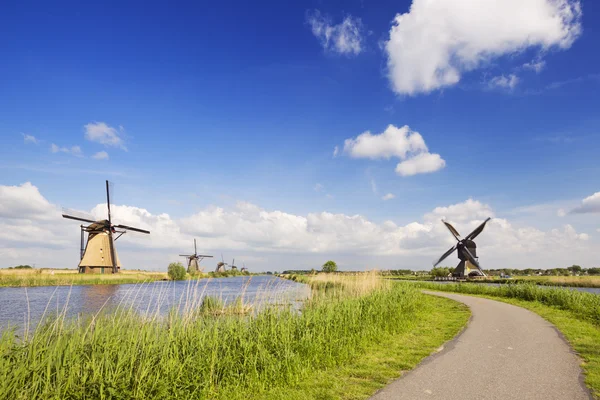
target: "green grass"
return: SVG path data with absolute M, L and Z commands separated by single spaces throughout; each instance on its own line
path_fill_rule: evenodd
M 197 398 L 201 399 L 290 398 L 310 392 L 316 398 L 364 398 L 403 370 L 411 367 L 459 330 L 466 321 L 468 313 L 464 308 L 446 300 L 433 299 L 419 292 L 417 288 L 386 285 L 360 292 L 356 285 L 318 290 L 301 312 L 288 308 L 268 308 L 255 315 L 240 316 L 213 312 L 219 305 L 216 299 L 208 299 L 203 312 L 171 313 L 163 319 L 151 314 L 142 317 L 126 310 L 70 321 L 61 316 L 41 325 L 23 340 L 10 330 L 0 336 L 0 398 L 21 399 L 128 399 Z
M 53 275 L 50 270 L 33 269 L 31 270 L 0 270 L 0 287 L 20 287 L 53 286 L 88 285 L 122 284 L 135 283 L 141 283 L 163 279 L 167 279 L 166 273 L 157 272 L 129 271 L 125 271 L 118 274 L 81 274 L 73 270 L 69 271 L 57 270 Z
M 540 288 L 533 285 L 507 285 L 507 287 L 494 287 L 472 284 L 446 284 L 418 283 L 411 285 L 433 290 L 468 294 L 502 301 L 528 309 L 538 314 L 556 326 L 583 361 L 582 365 L 585 375 L 585 382 L 596 397 L 600 399 L 600 321 L 598 317 L 600 305 L 600 296 L 592 294 L 562 289 L 556 289 Z
M 407 324 L 402 332 L 382 337 L 366 346 L 362 355 L 338 368 L 322 371 L 315 371 L 293 387 L 277 388 L 261 396 L 260 399 L 276 400 L 340 399 L 355 400 L 368 398 L 376 391 L 400 376 L 402 372 L 413 369 L 426 357 L 438 350 L 442 344 L 450 340 L 458 334 L 466 324 L 470 315 L 468 308 L 462 304 L 448 299 L 431 296 L 426 296 L 422 301 L 418 316 L 412 324 Z

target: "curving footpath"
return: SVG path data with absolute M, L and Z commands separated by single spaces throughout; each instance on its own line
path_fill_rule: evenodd
M 466 304 L 471 310 L 472 316 L 467 328 L 441 351 L 428 358 L 416 368 L 378 392 L 371 399 L 375 400 L 418 399 L 455 399 L 459 400 L 510 399 L 576 400 L 593 399 L 584 384 L 579 359 L 554 326 L 533 312 L 509 304 L 482 298 L 447 293 L 427 292 L 426 293 L 449 298 Z

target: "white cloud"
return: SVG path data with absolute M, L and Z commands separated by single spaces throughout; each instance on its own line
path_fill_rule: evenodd
M 109 156 L 107 152 L 105 151 L 100 151 L 102 152 L 98 152 L 91 157 L 97 160 L 105 160 L 109 159 Z
M 324 187 L 322 184 L 318 183 L 316 185 L 315 183 L 314 189 L 316 192 L 320 192 L 323 191 Z
M 444 168 L 446 164 L 439 154 L 421 153 L 407 160 L 403 161 L 397 165 L 395 170 L 398 175 L 403 176 L 412 176 L 417 174 L 430 173 L 437 171 Z
M 52 153 L 56 153 L 61 152 L 74 155 L 75 156 L 79 157 L 83 157 L 83 154 L 81 149 L 80 146 L 62 147 L 59 146 L 53 143 L 52 142 L 50 149 Z
M 395 195 L 391 193 L 387 193 L 386 195 L 382 196 L 382 200 L 387 201 L 395 198 Z
M 387 159 L 394 157 L 404 159 L 411 153 L 427 152 L 428 149 L 421 135 L 417 132 L 411 131 L 409 127 L 405 125 L 399 129 L 393 125 L 389 125 L 383 133 L 374 135 L 369 131 L 364 132 L 355 138 L 346 139 L 344 143 L 344 151 L 354 158 Z
M 333 156 L 334 158 L 338 156 L 339 151 L 339 147 L 337 146 L 335 146 L 333 152 Z
M 120 125 L 118 130 L 110 126 L 103 122 L 93 122 L 85 125 L 84 127 L 86 139 L 95 142 L 108 146 L 117 147 L 127 151 L 122 135 L 124 134 L 124 128 Z
M 22 135 L 24 139 L 24 143 L 27 144 L 37 144 L 40 142 L 35 136 L 23 133 L 22 134 Z
M 343 21 L 339 24 L 333 25 L 330 19 L 324 16 L 316 9 L 314 12 L 307 15 L 307 23 L 311 26 L 312 32 L 319 40 L 326 51 L 333 52 L 344 55 L 357 55 L 363 51 L 363 32 L 361 19 L 350 16 L 345 17 Z
M 475 69 L 500 56 L 518 53 L 533 47 L 540 48 L 544 51 L 551 48 L 568 49 L 581 33 L 581 6 L 579 0 L 491 0 L 474 2 L 465 0 L 413 0 L 410 11 L 395 16 L 388 40 L 385 44 L 389 77 L 394 91 L 399 94 L 415 95 L 454 85 L 459 82 L 463 73 Z
M 546 64 L 547 63 L 543 60 L 531 60 L 533 61 L 523 64 L 523 68 L 535 71 L 536 73 L 540 73 L 544 68 Z
M 418 220 L 401 226 L 390 220 L 377 223 L 364 216 L 320 212 L 298 215 L 276 210 L 267 210 L 251 203 L 241 202 L 230 208 L 210 206 L 181 219 L 174 219 L 168 214 L 155 214 L 143 208 L 120 205 L 111 206 L 115 222 L 150 230 L 150 235 L 127 233 L 118 242 L 119 255 L 126 268 L 166 269 L 166 265 L 190 245 L 190 238 L 197 238 L 200 248 L 210 254 L 240 255 L 265 260 L 253 270 L 281 270 L 284 263 L 287 268 L 296 268 L 317 263 L 328 257 L 344 260 L 350 268 L 384 267 L 426 269 L 431 268 L 431 262 L 453 244 L 453 238 L 439 220 L 448 219 L 464 236 L 489 216 L 494 217 L 494 211 L 489 205 L 470 199 L 464 202 L 434 209 Z M 76 266 L 78 259 L 79 223 L 61 218 L 59 208 L 45 199 L 31 182 L 18 186 L 0 186 L 0 251 L 10 255 L 0 258 L 0 266 L 8 266 L 24 261 L 46 267 Z M 485 268 L 512 267 L 536 267 L 549 268 L 574 264 L 592 266 L 597 261 L 594 250 L 598 245 L 588 234 L 578 232 L 570 225 L 544 231 L 531 226 L 515 225 L 506 219 L 496 217 L 491 220 L 477 241 L 480 260 Z M 99 204 L 89 212 L 98 218 L 106 218 L 106 204 Z M 445 265 L 456 265 L 457 261 L 453 255 Z
M 556 214 L 557 214 L 558 217 L 565 217 L 567 213 L 564 209 L 560 208 L 561 209 L 558 209 Z
M 579 214 L 590 213 L 600 213 L 600 192 L 597 192 L 592 195 L 587 197 L 588 198 L 583 199 L 581 205 L 580 205 L 572 210 L 571 209 L 571 213 Z
M 488 82 L 488 87 L 493 89 L 494 88 L 499 88 L 512 90 L 516 87 L 519 82 L 519 78 L 513 74 L 507 76 L 503 75 L 492 77 Z
M 434 154 L 430 153 L 422 136 L 417 132 L 413 131 L 407 126 L 398 128 L 390 124 L 382 134 L 373 134 L 367 131 L 354 138 L 346 139 L 344 143 L 344 152 L 355 158 L 384 159 L 389 159 L 393 157 L 404 160 L 396 166 L 396 172 L 402 176 L 408 176 L 417 174 L 434 172 L 445 167 L 445 162 L 439 154 Z

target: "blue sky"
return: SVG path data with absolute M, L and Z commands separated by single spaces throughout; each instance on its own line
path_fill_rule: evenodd
M 166 213 L 173 219 L 183 219 L 213 206 L 232 210 L 240 200 L 270 212 L 279 211 L 298 216 L 325 212 L 347 216 L 359 215 L 378 225 L 391 220 L 400 227 L 418 220 L 436 208 L 462 203 L 471 198 L 491 207 L 496 217 L 510 220 L 513 225 L 547 232 L 568 225 L 589 237 L 587 247 L 598 234 L 598 215 L 567 213 L 598 190 L 600 134 L 600 56 L 598 52 L 600 5 L 593 1 L 563 1 L 570 6 L 582 5 L 581 15 L 561 28 L 582 28 L 566 45 L 549 30 L 533 29 L 536 20 L 546 22 L 547 0 L 531 0 L 540 6 L 523 21 L 514 21 L 518 45 L 492 24 L 487 42 L 477 43 L 477 28 L 460 30 L 466 42 L 476 47 L 477 61 L 461 59 L 459 81 L 425 91 L 400 93 L 392 75 L 386 48 L 395 15 L 407 13 L 402 27 L 419 11 L 429 20 L 454 18 L 436 15 L 412 1 L 346 1 L 190 3 L 176 7 L 128 2 L 95 4 L 18 2 L 6 6 L 0 18 L 2 29 L 0 75 L 0 185 L 17 187 L 29 181 L 51 205 L 90 210 L 103 201 L 103 179 L 114 181 L 117 204 L 140 207 L 155 215 Z M 380 135 L 388 125 L 408 126 L 423 137 L 429 152 L 441 155 L 446 166 L 434 172 L 400 177 L 394 170 L 399 158 L 359 158 L 344 150 L 344 142 L 368 131 Z M 406 266 L 432 259 L 426 251 L 406 258 L 338 251 L 348 268 L 365 268 L 361 256 L 382 267 Z M 350 52 L 326 42 L 315 31 L 315 24 L 335 29 L 346 20 L 359 30 L 360 51 Z M 412 61 L 403 53 L 400 81 L 413 69 L 416 77 L 437 54 L 430 42 L 409 43 L 420 32 L 429 37 L 428 26 L 417 26 L 402 38 L 417 49 L 432 47 L 430 56 Z M 265 268 L 274 268 L 287 253 L 278 253 L 278 245 L 263 251 L 222 244 L 209 250 L 247 253 Z M 100 122 L 115 130 L 122 147 L 86 139 L 84 126 Z M 6 249 L 38 248 L 37 243 L 6 241 Z M 60 148 L 80 147 L 82 157 L 64 151 L 51 152 L 52 144 Z M 27 258 L 22 251 L 6 251 L 14 256 L 2 265 Z M 330 254 L 324 249 L 312 253 L 316 262 Z M 97 161 L 91 157 L 104 150 L 110 158 Z M 505 15 L 523 15 L 518 5 Z M 525 65 L 543 62 L 539 72 Z M 304 246 L 292 251 L 301 259 Z M 396 197 L 386 201 L 381 198 L 389 192 Z M 312 263 L 312 259 L 294 264 L 300 267 Z M 190 238 L 206 230 L 186 232 Z M 72 262 L 57 252 L 57 260 Z M 38 143 L 23 139 L 30 134 Z M 587 263 L 600 261 L 588 255 Z

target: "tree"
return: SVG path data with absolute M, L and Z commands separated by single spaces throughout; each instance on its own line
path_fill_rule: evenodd
M 334 261 L 330 260 L 329 259 L 322 267 L 322 271 L 327 273 L 332 272 L 336 272 L 337 270 L 337 265 Z
M 578 265 L 571 265 L 573 266 L 566 268 L 573 274 L 578 274 L 582 272 L 582 267 Z
M 168 269 L 168 274 L 171 280 L 184 280 L 186 277 L 186 271 L 184 266 L 179 262 L 174 262 L 169 264 Z

